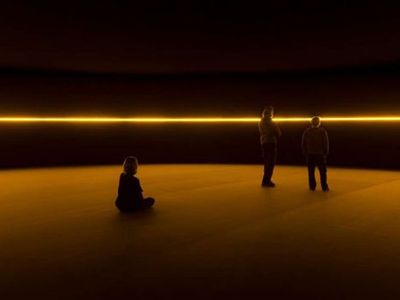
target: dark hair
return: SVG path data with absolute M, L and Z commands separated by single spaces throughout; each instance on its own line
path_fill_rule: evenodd
M 138 165 L 138 160 L 136 157 L 132 156 L 128 156 L 124 161 L 123 166 L 123 171 L 125 174 L 132 175 L 136 174 L 137 169 Z
M 265 106 L 262 113 L 263 117 L 268 117 L 272 116 L 272 115 L 274 111 L 274 110 L 273 106 Z
M 270 112 L 274 111 L 274 110 L 273 106 L 267 105 L 269 106 L 265 106 L 263 112 Z

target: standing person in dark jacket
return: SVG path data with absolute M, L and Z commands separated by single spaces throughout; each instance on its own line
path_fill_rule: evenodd
M 272 119 L 274 111 L 273 106 L 268 106 L 263 110 L 262 117 L 259 123 L 260 140 L 263 154 L 264 164 L 264 173 L 262 181 L 262 187 L 274 187 L 275 185 L 271 180 L 272 177 L 277 155 L 277 145 L 278 139 L 281 135 L 281 132 L 279 128 L 276 123 L 274 123 Z
M 310 190 L 314 191 L 316 187 L 315 171 L 315 167 L 318 167 L 320 175 L 321 185 L 323 191 L 330 191 L 327 182 L 327 156 L 329 152 L 329 140 L 327 132 L 322 126 L 321 128 L 321 122 L 319 117 L 316 116 L 311 119 L 311 126 L 304 131 L 302 138 L 302 146 L 303 154 L 306 156 L 308 168 L 309 186 Z
M 118 191 L 118 196 L 115 202 L 115 204 L 120 211 L 133 211 L 153 206 L 155 200 L 152 198 L 144 198 L 142 194 L 143 191 L 141 187 L 140 182 L 138 178 L 134 176 L 137 172 L 138 165 L 138 161 L 136 157 L 130 156 L 125 159 L 123 166 L 123 172 L 120 176 Z

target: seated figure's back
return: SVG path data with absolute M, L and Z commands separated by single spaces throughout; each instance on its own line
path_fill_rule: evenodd
M 120 211 L 131 211 L 139 209 L 148 208 L 152 207 L 155 202 L 154 198 L 149 197 L 144 199 L 142 192 L 143 192 L 139 179 L 134 175 L 137 173 L 138 165 L 138 161 L 136 157 L 130 156 L 125 159 L 123 166 L 123 173 L 120 175 L 117 200 L 116 198 L 115 204 Z
M 117 206 L 127 208 L 131 208 L 140 207 L 143 200 L 142 190 L 139 179 L 132 175 L 125 173 L 121 173 L 120 178 L 118 192 L 118 196 L 116 202 Z

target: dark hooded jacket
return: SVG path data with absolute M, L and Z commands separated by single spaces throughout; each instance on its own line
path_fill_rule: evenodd
M 311 126 L 304 131 L 302 138 L 302 150 L 305 155 L 327 155 L 329 152 L 329 140 L 327 132 L 323 127 L 315 127 Z

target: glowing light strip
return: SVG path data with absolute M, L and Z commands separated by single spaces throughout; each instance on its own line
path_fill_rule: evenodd
M 242 122 L 243 123 L 247 123 L 258 122 L 260 118 L 234 118 L 212 117 L 193 117 L 195 118 L 184 117 L 180 118 L 180 117 L 175 118 L 169 117 L 141 117 L 129 118 L 107 117 L 0 117 L 0 122 L 54 122 L 61 123 L 59 122 L 72 123 L 213 123 L 217 122 L 234 123 Z
M 254 117 L 236 117 L 232 118 L 226 117 L 164 117 L 134 117 L 130 118 L 114 117 L 0 117 L 0 123 L 254 123 L 259 122 L 260 118 Z M 333 117 L 321 117 L 322 122 L 400 122 L 400 116 L 347 116 L 345 117 L 335 116 Z M 277 117 L 272 120 L 278 122 L 309 122 L 312 117 Z

